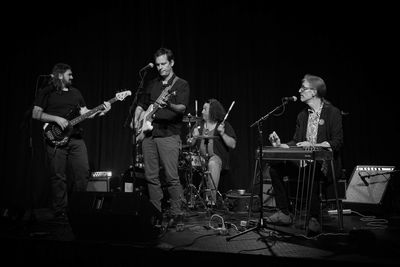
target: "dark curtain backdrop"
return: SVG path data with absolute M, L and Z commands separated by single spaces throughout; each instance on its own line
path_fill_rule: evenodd
M 2 173 L 0 183 L 1 205 L 13 205 L 25 207 L 42 207 L 47 205 L 49 190 L 43 147 L 41 123 L 29 119 L 36 90 L 48 81 L 38 75 L 49 74 L 54 63 L 65 62 L 72 66 L 75 86 L 83 93 L 88 107 L 92 108 L 113 97 L 118 91 L 130 89 L 135 94 L 140 80 L 137 71 L 153 60 L 153 53 L 161 46 L 170 47 L 175 53 L 175 72 L 191 84 L 190 105 L 186 113 L 195 114 L 195 101 L 198 100 L 199 116 L 204 101 L 209 98 L 218 98 L 227 110 L 233 101 L 236 102 L 228 118 L 236 131 L 238 139 L 237 147 L 232 153 L 232 166 L 227 187 L 232 188 L 248 188 L 253 177 L 255 152 L 258 144 L 258 130 L 249 126 L 281 104 L 281 98 L 285 96 L 297 96 L 302 77 L 308 73 L 324 77 L 328 90 L 328 99 L 343 111 L 345 142 L 343 160 L 347 179 L 356 165 L 398 165 L 398 125 L 397 76 L 389 73 L 394 63 L 397 16 L 392 6 L 351 6 L 337 3 L 333 6 L 277 5 L 247 1 L 219 3 L 215 1 L 112 1 L 107 3 L 63 2 L 36 3 L 12 4 L 3 11 L 6 16 L 2 16 L 3 54 L 5 60 L 3 95 L 1 102 L 2 120 L 1 137 Z M 92 171 L 111 170 L 116 176 L 126 170 L 132 162 L 131 130 L 124 126 L 133 97 L 129 97 L 123 101 L 114 103 L 107 116 L 83 122 Z M 299 101 L 287 105 L 284 113 L 279 116 L 272 115 L 262 122 L 263 145 L 267 145 L 267 135 L 274 129 L 285 142 L 293 136 L 296 115 L 305 106 Z M 154 69 L 147 77 L 154 76 Z

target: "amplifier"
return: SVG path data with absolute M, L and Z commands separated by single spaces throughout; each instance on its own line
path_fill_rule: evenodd
M 94 192 L 110 192 L 110 180 L 112 176 L 112 172 L 110 171 L 98 171 L 96 172 L 92 172 L 87 185 L 87 190 L 85 191 Z
M 395 171 L 395 166 L 388 166 L 366 165 L 357 165 L 354 169 L 348 186 L 346 192 L 346 199 L 343 201 L 346 203 L 353 203 L 366 204 L 381 205 L 390 179 L 392 175 Z

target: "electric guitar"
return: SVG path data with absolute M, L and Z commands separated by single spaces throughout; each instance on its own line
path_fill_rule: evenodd
M 160 104 L 160 101 L 164 101 L 164 102 L 168 101 L 169 97 L 176 94 L 176 91 L 174 91 L 170 92 L 171 87 L 166 87 L 162 92 L 155 102 L 149 106 L 147 110 L 144 112 L 142 112 L 139 118 L 137 127 L 136 128 L 136 142 L 139 142 L 143 140 L 145 136 L 145 134 L 153 129 L 153 127 L 152 123 L 154 119 L 153 116 L 158 109 L 163 108 Z
M 73 131 L 73 126 L 81 122 L 97 112 L 105 108 L 103 103 L 87 112 L 69 121 L 68 126 L 63 130 L 56 122 L 45 123 L 43 128 L 44 130 L 44 135 L 45 139 L 49 144 L 54 146 L 59 147 L 63 146 L 67 144 Z M 115 97 L 107 101 L 111 104 L 119 100 L 120 101 L 124 100 L 126 97 L 131 95 L 131 91 L 127 90 L 116 94 Z M 68 120 L 68 115 L 67 118 Z

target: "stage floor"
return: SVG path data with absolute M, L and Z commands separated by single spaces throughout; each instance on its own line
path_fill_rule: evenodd
M 64 221 L 54 220 L 48 209 L 37 209 L 32 212 L 25 212 L 23 218 L 15 219 L 2 217 L 1 237 L 4 256 L 13 258 L 15 263 L 54 263 L 58 266 L 70 266 L 84 262 L 91 263 L 96 262 L 101 265 L 127 265 L 131 262 L 141 266 L 151 266 L 160 260 L 171 260 L 170 264 L 177 266 L 193 266 L 203 263 L 215 263 L 244 264 L 256 261 L 272 262 L 278 265 L 305 263 L 331 264 L 350 263 L 354 265 L 383 264 L 392 265 L 400 264 L 400 216 L 380 217 L 364 217 L 357 211 L 344 215 L 344 230 L 338 231 L 337 216 L 324 213 L 323 233 L 314 237 L 307 237 L 301 227 L 278 227 L 266 224 L 260 224 L 260 212 L 232 211 L 226 208 L 210 210 L 198 208 L 187 209 L 183 228 L 161 228 L 157 236 L 148 240 L 114 240 L 102 240 L 102 229 L 98 229 L 99 237 L 94 240 L 77 237 L 68 220 Z M 267 215 L 274 211 L 272 207 L 264 208 L 263 215 Z M 226 231 L 220 229 L 224 223 Z M 240 226 L 245 222 L 248 226 Z M 121 228 L 128 226 L 120 224 Z M 107 229 L 109 233 L 114 229 Z

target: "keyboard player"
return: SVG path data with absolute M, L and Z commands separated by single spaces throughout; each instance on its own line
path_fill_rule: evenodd
M 286 143 L 282 143 L 277 133 L 274 130 L 269 136 L 269 140 L 273 147 L 290 149 L 293 146 L 304 148 L 306 150 L 312 150 L 320 148 L 332 149 L 333 153 L 334 170 L 336 175 L 340 174 L 341 168 L 340 152 L 343 142 L 343 133 L 341 112 L 326 99 L 327 90 L 324 80 L 317 76 L 306 74 L 302 80 L 302 85 L 299 90 L 300 99 L 306 106 L 297 116 L 295 132 L 292 140 Z M 307 161 L 291 160 L 283 160 L 268 161 L 271 181 L 274 190 L 277 212 L 264 218 L 267 223 L 281 225 L 291 225 L 293 222 L 293 208 L 290 204 L 285 186 L 283 182 L 283 177 L 287 176 L 293 179 L 297 179 L 299 172 L 299 168 L 311 168 Z M 321 232 L 319 199 L 318 184 L 321 179 L 327 182 L 332 182 L 332 172 L 326 161 L 317 161 L 315 177 L 311 201 L 308 225 L 309 234 L 314 235 Z

